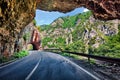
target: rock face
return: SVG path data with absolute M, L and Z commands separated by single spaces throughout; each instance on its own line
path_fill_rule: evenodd
M 26 50 L 27 48 L 27 46 L 30 42 L 31 44 L 31 39 L 33 35 L 32 35 L 34 30 L 35 24 L 34 26 L 33 22 L 29 23 L 26 27 L 25 25 L 25 28 L 21 30 L 21 31 L 18 35 L 18 37 L 15 41 L 14 50 L 13 48 L 14 52 L 17 52 L 21 50 Z
M 93 11 L 95 18 L 102 19 L 102 20 L 115 19 L 117 18 L 120 19 L 120 0 L 38 0 L 38 3 L 37 8 L 40 9 L 52 11 L 54 10 L 56 11 L 67 12 L 72 10 L 78 7 L 81 7 L 82 6 L 87 8 Z
M 36 1 L 34 0 L 0 0 L 0 54 L 9 54 L 14 52 L 14 49 L 15 41 L 18 40 L 18 36 L 23 29 L 24 29 L 26 25 L 30 23 L 33 19 L 35 15 L 34 12 L 35 14 L 36 5 Z
M 34 25 L 33 22 L 29 23 L 26 27 L 25 25 L 25 28 L 21 29 L 20 33 L 16 34 L 16 37 L 12 39 L 12 40 L 14 39 L 14 42 L 8 42 L 10 43 L 7 42 L 1 41 L 4 42 L 5 45 L 1 45 L 0 47 L 0 51 L 1 55 L 2 55 L 6 57 L 10 56 L 14 53 L 12 52 L 17 52 L 21 50 L 26 50 L 27 48 L 27 44 L 31 42 L 31 40 L 32 34 L 34 30 Z M 10 39 L 6 39 L 7 41 L 11 40 L 11 39 L 10 37 Z
M 48 26 L 44 26 L 42 31 L 43 39 L 43 43 L 42 43 L 44 48 L 56 48 L 67 49 L 71 51 L 73 48 L 75 52 L 76 51 L 81 52 L 83 47 L 85 47 L 85 52 L 88 53 L 88 49 L 90 45 L 92 49 L 94 49 L 98 48 L 100 44 L 102 44 L 106 42 L 106 37 L 117 35 L 119 30 L 118 29 L 119 23 L 120 25 L 120 20 L 116 19 L 117 20 L 113 20 L 105 21 L 97 20 L 92 16 L 94 15 L 86 15 L 89 17 L 84 16 L 85 13 L 81 14 L 79 14 L 74 16 L 66 17 L 62 17 L 57 19 Z M 66 23 L 69 23 L 69 25 L 66 25 Z M 48 27 L 49 28 L 45 28 L 44 30 L 44 27 Z M 73 25 L 71 24 L 70 26 L 70 23 L 73 23 Z M 69 46 L 69 48 L 66 47 Z M 88 13 L 90 12 L 85 12 Z
M 98 48 L 100 44 L 102 44 L 106 42 L 106 37 L 111 36 L 111 37 L 115 35 L 117 35 L 119 30 L 118 29 L 119 23 L 120 25 L 120 20 L 116 19 L 117 20 L 111 20 L 105 21 L 97 20 L 92 16 L 88 19 L 89 20 L 84 23 L 86 26 L 85 27 L 85 31 L 83 33 L 83 37 L 84 43 L 87 43 L 85 45 L 87 46 L 85 47 L 92 46 L 93 49 Z M 87 26 L 88 25 L 90 26 Z

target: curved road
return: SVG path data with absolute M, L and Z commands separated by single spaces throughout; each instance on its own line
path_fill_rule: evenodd
M 101 80 L 90 73 L 74 63 L 75 62 L 72 62 L 64 57 L 63 57 L 58 54 L 48 52 L 38 51 L 30 51 L 30 55 L 26 57 L 16 61 L 12 63 L 2 67 L 0 67 L 0 80 Z

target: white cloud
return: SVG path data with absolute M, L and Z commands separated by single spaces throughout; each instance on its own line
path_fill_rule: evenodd
M 85 12 L 90 11 L 88 9 L 84 9 L 83 12 Z

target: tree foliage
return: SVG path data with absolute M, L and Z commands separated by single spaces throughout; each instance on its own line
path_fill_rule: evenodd
M 55 28 L 58 28 L 56 32 L 57 32 L 57 33 L 63 29 L 70 30 L 72 31 L 70 33 L 66 33 L 62 35 L 53 36 L 53 34 L 52 36 L 48 36 L 43 39 L 42 42 L 43 47 L 47 46 L 49 48 L 60 48 L 64 50 L 67 50 L 75 52 L 88 52 L 89 50 L 93 53 L 97 55 L 103 56 L 107 56 L 120 58 L 120 24 L 118 28 L 119 29 L 119 33 L 115 35 L 107 36 L 105 36 L 101 31 L 100 33 L 100 29 L 96 29 L 99 28 L 96 26 L 103 25 L 109 25 L 113 26 L 112 25 L 103 21 L 96 21 L 92 23 L 91 24 L 89 20 L 88 20 L 92 14 L 89 10 L 89 12 L 85 12 L 85 13 L 73 16 L 63 17 L 61 18 L 63 21 L 64 22 L 60 24 L 62 25 L 58 25 L 54 27 L 50 26 L 52 25 L 47 25 L 41 26 L 41 31 L 45 31 L 45 32 L 50 34 L 54 33 Z M 103 40 L 105 40 L 104 44 L 101 44 L 97 49 L 93 49 L 93 44 L 98 43 L 102 41 Z M 92 30 L 94 30 L 98 33 L 93 33 L 97 35 L 95 35 L 95 37 L 90 38 L 90 36 L 89 35 Z M 71 40 L 71 39 L 69 35 L 72 35 L 72 43 L 67 43 L 67 41 L 70 42 Z M 97 36 L 102 40 L 97 42 Z M 86 42 L 90 42 L 91 45 L 90 45 Z M 85 36 L 87 39 L 87 40 L 83 37 Z M 71 30 L 72 28 L 73 30 L 73 31 Z M 88 35 L 85 35 L 86 34 Z
M 100 55 L 104 56 L 115 57 L 120 58 L 120 28 L 118 34 L 111 36 L 107 37 L 107 41 L 103 44 L 99 46 L 100 47 L 96 49 L 95 52 L 96 55 Z

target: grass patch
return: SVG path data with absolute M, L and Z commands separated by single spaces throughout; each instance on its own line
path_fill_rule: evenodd
M 67 57 L 68 57 L 78 60 L 84 60 L 88 62 L 88 58 L 86 57 L 81 56 L 73 54 L 65 53 L 61 53 L 60 55 Z M 92 64 L 96 64 L 96 60 L 91 58 L 90 57 L 90 62 L 88 63 Z
M 0 57 L 0 63 L 7 62 L 9 60 L 5 57 Z
M 60 55 L 72 58 L 77 59 L 87 59 L 84 57 L 73 54 L 65 53 L 61 53 Z
M 71 56 L 67 53 L 61 53 L 60 55 L 69 57 Z
M 22 51 L 21 51 L 17 53 L 16 53 L 13 55 L 15 59 L 16 58 L 20 58 L 24 57 L 28 55 L 28 51 L 24 50 Z
M 95 60 L 90 58 L 90 64 L 96 64 L 96 61 Z
M 8 57 L 0 56 L 0 63 L 3 63 L 13 60 L 27 56 L 29 54 L 28 51 L 25 50 L 21 51 L 16 53 L 15 52 L 13 56 Z

